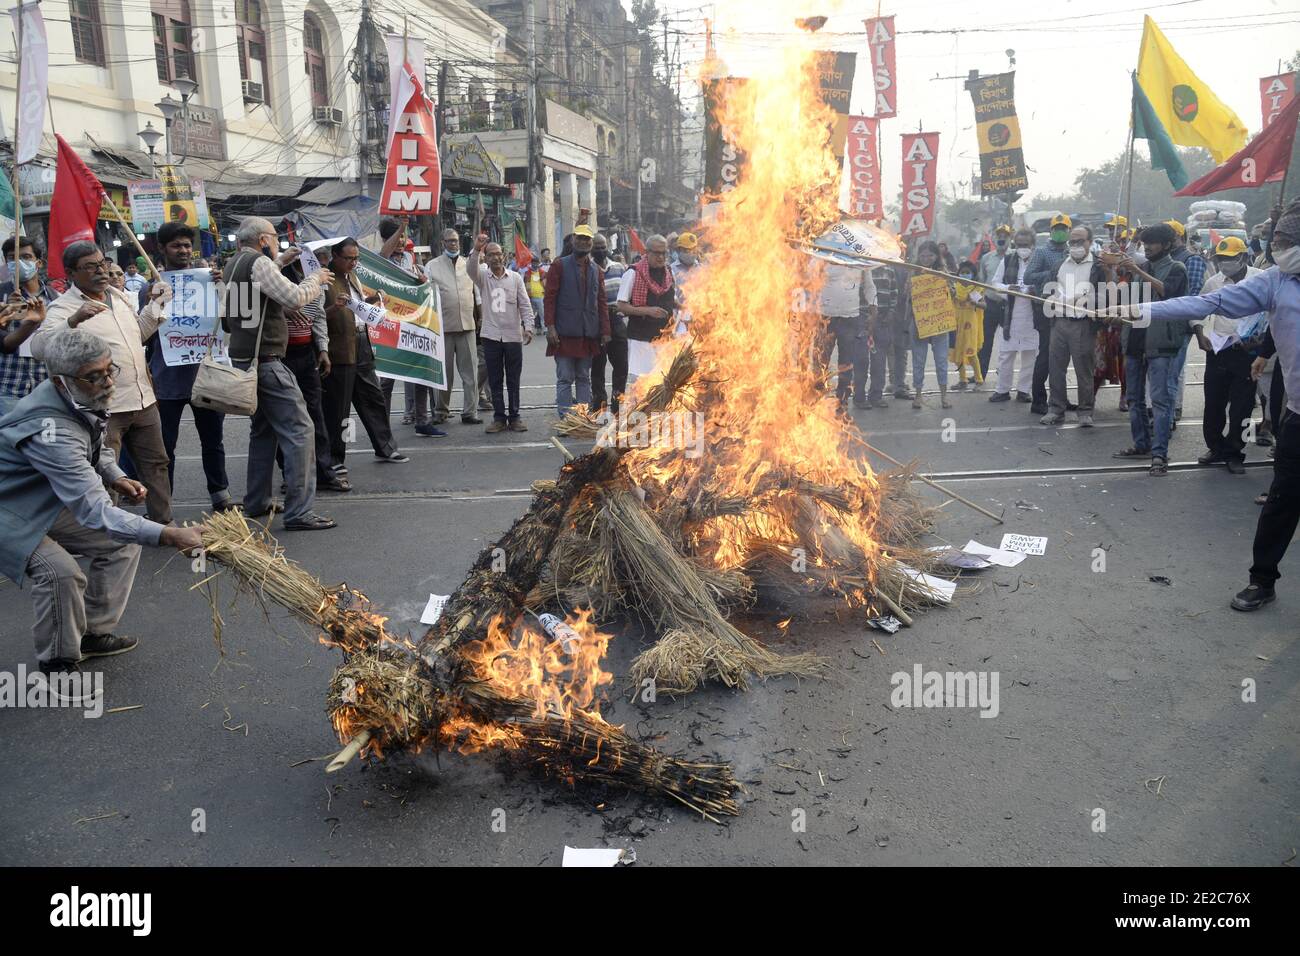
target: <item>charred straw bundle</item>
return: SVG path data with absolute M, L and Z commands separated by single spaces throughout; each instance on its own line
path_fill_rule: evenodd
M 593 711 L 539 707 L 537 701 L 509 693 L 473 660 L 461 659 L 456 651 L 442 654 L 386 633 L 383 620 L 360 595 L 344 587 L 327 587 L 287 557 L 264 529 L 250 526 L 239 511 L 214 515 L 204 527 L 205 549 L 209 558 L 233 572 L 241 589 L 280 605 L 322 632 L 325 642 L 342 648 L 347 658 L 331 682 L 326 704 L 341 741 L 349 743 L 336 766 L 367 750 L 381 756 L 385 749 L 418 749 L 431 742 L 471 751 L 496 746 L 524 763 L 571 783 L 611 784 L 672 799 L 711 819 L 739 812 L 735 797 L 739 787 L 727 764 L 686 762 L 642 745 Z

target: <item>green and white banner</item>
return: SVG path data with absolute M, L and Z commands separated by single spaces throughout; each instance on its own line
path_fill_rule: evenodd
M 381 293 L 383 297 L 383 311 L 369 307 L 354 313 L 367 324 L 376 362 L 376 371 L 379 376 L 442 389 L 447 388 L 442 328 L 436 287 L 428 281 L 407 273 L 372 251 L 360 248 L 360 259 L 353 272 L 366 297 Z M 307 247 L 313 250 L 334 245 L 338 238 L 308 242 Z

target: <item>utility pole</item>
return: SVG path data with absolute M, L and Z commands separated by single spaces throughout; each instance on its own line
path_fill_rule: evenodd
M 540 248 L 541 241 L 537 212 L 536 192 L 538 185 L 536 180 L 538 139 L 536 102 L 537 92 L 537 78 L 535 24 L 535 0 L 526 0 L 524 25 L 526 36 L 527 58 L 526 124 L 527 128 L 526 215 L 529 245 Z
M 368 43 L 370 20 L 370 11 L 369 0 L 362 0 L 361 13 L 357 38 L 357 65 L 360 78 L 359 95 L 360 133 L 358 139 L 359 173 L 359 195 L 364 198 L 368 196 L 368 180 L 367 149 L 369 128 L 368 117 L 368 89 L 370 65 L 370 58 L 368 54 Z M 390 70 L 394 68 L 390 62 Z

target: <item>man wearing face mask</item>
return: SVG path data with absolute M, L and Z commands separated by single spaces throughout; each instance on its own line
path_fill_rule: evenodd
M 1125 382 L 1127 387 L 1131 432 L 1134 444 L 1113 456 L 1122 459 L 1151 459 L 1150 475 L 1158 478 L 1167 474 L 1168 443 L 1173 424 L 1172 389 L 1170 385 L 1173 362 L 1190 334 L 1187 322 L 1154 323 L 1150 328 L 1124 323 L 1121 336 L 1125 357 Z M 1120 261 L 1118 268 L 1136 277 L 1131 302 L 1139 301 L 1138 289 L 1143 286 L 1151 291 L 1145 301 L 1159 301 L 1183 296 L 1187 285 L 1186 269 L 1170 255 L 1174 245 L 1174 232 L 1167 224 L 1161 223 L 1142 230 L 1142 240 L 1147 257 L 1146 266 L 1140 266 L 1129 257 Z M 1146 409 L 1148 379 L 1154 420 L 1148 424 Z
M 1251 374 L 1257 374 L 1275 349 L 1279 370 L 1285 380 L 1286 404 L 1277 433 L 1273 480 L 1261 512 L 1255 535 L 1249 585 L 1232 598 L 1232 608 L 1251 612 L 1276 599 L 1275 584 L 1280 575 L 1279 565 L 1300 523 L 1300 201 L 1293 201 L 1275 221 L 1271 250 L 1276 267 L 1201 295 L 1154 303 L 1142 308 L 1142 322 L 1149 321 L 1151 329 L 1181 321 L 1201 319 L 1213 314 L 1234 320 L 1263 312 L 1269 313 L 1269 338 L 1272 344 L 1254 362 Z
M 576 385 L 576 401 L 591 407 L 591 360 L 612 338 L 605 293 L 600 271 L 591 260 L 594 233 L 590 226 L 583 224 L 574 228 L 572 253 L 552 262 L 547 276 L 544 309 L 548 347 L 546 353 L 556 359 L 556 406 L 558 416 L 563 420 L 574 403 Z
M 124 476 L 104 438 L 118 371 L 108 344 L 86 329 L 64 329 L 44 343 L 45 364 L 51 376 L 0 420 L 0 573 L 30 590 L 34 611 L 34 633 L 39 670 L 45 675 L 76 672 L 81 659 L 125 653 L 135 647 L 138 639 L 113 634 L 125 610 L 140 557 L 140 544 L 191 550 L 203 544 L 200 528 L 166 526 L 115 507 L 104 485 L 134 503 L 145 499 L 145 486 Z M 78 566 L 77 557 L 90 560 L 85 572 Z
M 477 415 L 478 383 L 474 282 L 461 256 L 460 234 L 449 228 L 443 231 L 443 254 L 432 258 L 425 268 L 426 277 L 438 288 L 440 299 L 440 316 L 443 326 L 445 363 L 447 380 L 445 389 L 436 391 L 436 409 L 433 425 L 444 423 L 450 416 L 450 397 L 457 371 L 461 378 L 462 404 L 461 418 L 464 424 L 482 424 L 482 419 Z
M 1009 295 L 998 332 L 998 372 L 996 390 L 989 400 L 994 403 L 1011 401 L 1013 388 L 1018 402 L 1027 403 L 1031 401 L 1030 391 L 1039 345 L 1039 336 L 1034 327 L 1034 314 L 1031 301 L 1020 296 Z M 1015 233 L 1013 253 L 1005 256 L 993 277 L 992 284 L 1005 292 L 1028 292 L 1028 287 L 1022 275 L 1032 255 L 1036 238 L 1032 229 L 1022 228 Z M 1019 379 L 1014 375 L 1017 359 L 1019 363 Z
M 1245 443 L 1241 433 L 1254 407 L 1255 386 L 1251 376 L 1252 357 L 1244 344 L 1238 341 L 1216 350 L 1210 339 L 1211 334 L 1225 338 L 1237 334 L 1237 322 L 1216 313 L 1205 318 L 1192 321 L 1190 325 L 1205 356 L 1203 433 L 1208 451 L 1197 459 L 1202 466 L 1223 462 L 1231 473 L 1244 476 Z M 1215 263 L 1219 271 L 1204 282 L 1202 293 L 1207 294 L 1257 275 L 1263 271 L 1247 265 L 1248 249 L 1239 237 L 1226 237 L 1215 247 Z
M 1025 268 L 1023 281 L 1032 295 L 1042 298 L 1046 286 L 1055 280 L 1061 265 L 1067 258 L 1067 243 L 1072 225 L 1070 216 L 1058 213 L 1050 222 L 1049 231 L 1050 241 L 1047 245 L 1037 247 Z M 1051 330 L 1052 319 L 1045 315 L 1039 303 L 1033 303 L 1034 326 L 1038 336 L 1038 345 L 1033 372 L 1031 413 L 1045 415 L 1048 411 L 1046 385 L 1049 373 Z
M 1077 381 L 1078 401 L 1076 410 L 1081 427 L 1093 427 L 1094 381 L 1096 354 L 1096 328 L 1090 314 L 1096 308 L 1097 292 L 1104 287 L 1106 277 L 1102 266 L 1092 254 L 1092 235 L 1088 227 L 1082 225 L 1072 229 L 1067 241 L 1068 257 L 1059 267 L 1056 280 L 1046 288 L 1052 301 L 1044 309 L 1051 321 L 1049 368 L 1050 408 L 1040 421 L 1046 425 L 1058 425 L 1063 422 L 1068 404 L 1067 369 L 1073 363 Z
M 16 305 L 26 303 L 36 307 L 15 311 L 15 316 L 0 323 L 0 414 L 5 413 L 46 379 L 43 363 L 28 355 L 20 354 L 20 349 L 37 331 L 45 316 L 45 306 L 58 296 L 41 278 L 42 262 L 37 248 L 31 239 L 24 237 L 18 242 L 18 257 L 14 258 L 15 239 L 11 237 L 3 241 L 3 254 L 15 278 L 0 285 L 0 302 Z
M 998 293 L 985 290 L 984 331 L 984 340 L 979 353 L 980 365 L 987 379 L 990 368 L 989 362 L 993 354 L 995 339 L 1004 314 L 1005 304 L 1005 297 Z M 977 277 L 981 282 L 991 285 L 998 269 L 1006 255 L 1013 231 L 1011 227 L 1005 224 L 1001 224 L 996 227 L 994 238 L 994 247 L 979 259 Z

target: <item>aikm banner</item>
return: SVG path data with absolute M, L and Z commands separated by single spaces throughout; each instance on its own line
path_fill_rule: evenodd
M 1014 104 L 1014 71 L 1007 73 L 983 77 L 966 83 L 974 102 L 981 168 L 981 196 L 986 197 L 1027 189 L 1028 185 L 1024 161 L 1020 130 Z
M 1264 128 L 1269 127 L 1296 95 L 1296 72 L 1260 78 L 1260 82 L 1261 106 Z
M 353 310 L 358 319 L 366 323 L 376 362 L 378 376 L 447 389 L 442 328 L 435 289 L 429 281 L 420 281 L 372 251 L 362 248 L 354 274 L 366 297 L 383 293 L 383 309 L 359 308 Z M 332 246 L 339 241 L 338 237 L 306 243 L 309 250 Z
M 723 118 L 726 105 L 731 97 L 737 95 L 747 82 L 745 77 L 718 77 L 704 82 L 703 91 L 706 115 L 705 146 L 705 189 L 708 194 L 717 195 L 730 191 L 736 186 L 745 160 L 743 153 L 737 148 L 733 133 L 726 125 Z

